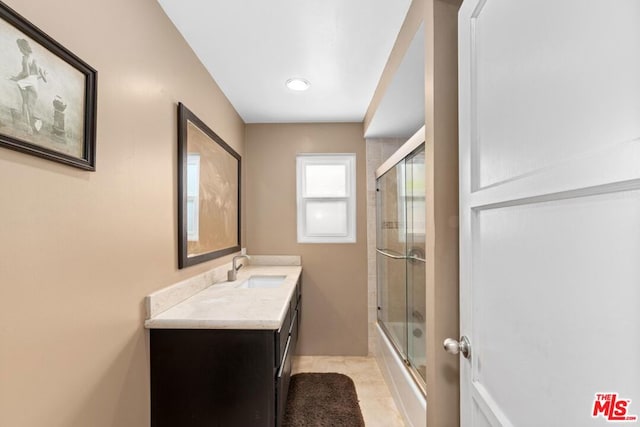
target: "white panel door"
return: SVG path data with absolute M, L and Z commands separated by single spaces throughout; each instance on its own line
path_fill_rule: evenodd
M 460 107 L 461 332 L 471 343 L 470 358 L 461 357 L 461 426 L 566 426 L 640 425 L 635 417 L 640 415 L 640 0 L 465 0 L 459 14 Z

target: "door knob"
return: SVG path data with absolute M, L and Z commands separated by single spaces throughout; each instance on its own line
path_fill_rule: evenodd
M 465 358 L 469 359 L 471 352 L 471 346 L 469 341 L 466 336 L 461 336 L 460 341 L 450 338 L 445 339 L 443 345 L 446 352 L 455 355 L 461 353 Z

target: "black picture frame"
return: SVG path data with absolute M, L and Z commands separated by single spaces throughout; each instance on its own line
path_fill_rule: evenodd
M 96 171 L 96 120 L 97 98 L 97 71 L 29 21 L 0 1 L 0 69 L 6 72 L 10 69 L 13 74 L 1 79 L 0 86 L 0 146 L 89 171 Z
M 241 156 L 181 102 L 178 107 L 178 265 L 180 269 L 240 251 L 241 245 Z M 189 195 L 189 167 L 189 154 L 198 156 L 198 174 L 197 187 L 213 193 L 220 188 L 231 189 L 229 193 L 216 198 L 228 202 L 223 206 L 214 205 L 211 197 L 206 198 L 208 206 L 201 205 L 200 195 Z M 227 239 L 222 239 L 221 243 L 212 245 L 206 244 L 198 250 L 193 251 L 193 230 L 189 228 L 189 207 L 198 212 L 195 221 L 192 217 L 192 229 L 197 224 L 196 242 L 216 240 L 214 235 L 224 234 Z M 217 225 L 221 223 L 236 223 L 232 230 Z M 193 148 L 196 138 L 200 147 L 206 144 L 207 150 Z M 197 205 L 194 209 L 192 200 L 198 200 Z M 201 224 L 209 224 L 208 229 Z M 225 218 L 226 222 L 220 219 Z

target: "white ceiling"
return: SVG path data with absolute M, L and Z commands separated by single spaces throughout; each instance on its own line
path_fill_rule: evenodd
M 159 0 L 162 7 L 224 92 L 246 123 L 326 122 L 359 122 L 363 119 L 409 6 L 409 0 Z M 292 77 L 303 77 L 311 82 L 311 88 L 305 92 L 293 92 L 285 87 L 285 81 Z

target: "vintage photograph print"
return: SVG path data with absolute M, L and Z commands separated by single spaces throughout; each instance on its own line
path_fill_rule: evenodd
M 96 75 L 96 71 L 24 18 L 0 2 L 0 145 L 20 151 L 88 170 L 95 170 Z

